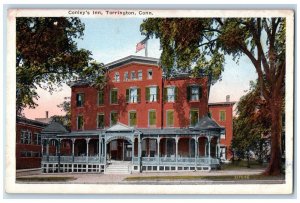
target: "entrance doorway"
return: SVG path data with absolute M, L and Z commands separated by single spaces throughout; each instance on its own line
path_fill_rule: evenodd
M 131 161 L 132 157 L 132 144 L 126 140 L 124 139 L 115 139 L 117 140 L 112 140 L 112 141 L 108 143 L 107 150 L 108 157 L 110 160 L 123 161 Z

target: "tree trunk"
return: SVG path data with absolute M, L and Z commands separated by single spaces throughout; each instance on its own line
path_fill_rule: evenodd
M 268 175 L 279 175 L 281 171 L 281 144 L 282 124 L 282 114 L 281 107 L 282 109 L 282 104 L 280 96 L 279 95 L 276 99 L 272 99 L 270 102 L 270 108 L 272 120 L 271 131 L 271 156 L 270 160 L 269 165 L 263 174 Z

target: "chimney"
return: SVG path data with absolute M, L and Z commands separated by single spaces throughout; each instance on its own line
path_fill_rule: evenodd
M 46 118 L 48 118 L 48 113 L 50 112 L 46 111 Z
M 226 102 L 230 102 L 230 95 L 226 95 Z

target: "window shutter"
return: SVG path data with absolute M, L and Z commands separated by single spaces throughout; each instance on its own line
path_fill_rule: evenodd
M 149 101 L 150 99 L 150 91 L 149 87 L 146 87 L 146 101 Z
M 165 86 L 163 94 L 163 101 L 165 101 L 166 103 L 167 99 L 167 88 Z
M 137 90 L 137 102 L 140 102 L 141 100 L 141 89 L 139 87 Z
M 187 100 L 190 101 L 191 91 L 191 87 L 189 86 L 187 86 Z
M 159 101 L 160 97 L 159 85 L 158 87 L 157 85 L 157 87 L 156 91 L 157 89 L 156 93 L 157 97 L 157 101 Z
M 126 102 L 127 102 L 131 101 L 129 99 L 129 94 L 130 90 L 128 89 L 126 89 Z
M 199 99 L 203 98 L 202 97 L 202 87 L 201 86 L 197 87 L 199 88 L 198 92 L 199 90 Z
M 179 100 L 178 99 L 178 87 L 175 86 L 174 89 L 175 87 L 174 91 L 175 97 L 175 101 Z

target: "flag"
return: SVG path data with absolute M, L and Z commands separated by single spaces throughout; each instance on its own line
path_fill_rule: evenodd
M 140 42 L 136 45 L 136 53 L 145 48 L 146 48 L 146 43 L 149 38 L 147 36 L 145 39 Z

